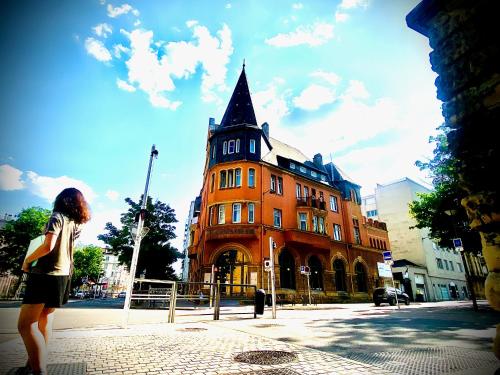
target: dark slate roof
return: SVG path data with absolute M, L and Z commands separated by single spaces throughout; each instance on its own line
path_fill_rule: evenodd
M 242 124 L 257 125 L 254 109 L 252 103 L 248 85 L 244 67 L 243 68 L 235 88 L 220 124 L 220 127 L 227 127 Z

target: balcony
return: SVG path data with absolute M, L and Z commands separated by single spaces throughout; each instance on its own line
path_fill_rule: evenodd
M 321 210 L 326 210 L 326 204 L 323 198 L 315 198 L 311 196 L 307 196 L 309 197 L 297 197 L 297 207 L 310 207 L 315 208 Z
M 224 225 L 215 225 L 211 227 L 206 228 L 206 241 L 220 240 L 235 239 L 254 239 L 258 238 L 257 226 L 253 225 L 237 225 L 231 224 L 227 225 L 223 224 Z
M 304 231 L 297 229 L 290 229 L 285 231 L 285 242 L 290 244 L 304 248 L 314 248 L 324 250 L 330 250 L 330 239 L 328 235 L 320 234 L 308 231 Z

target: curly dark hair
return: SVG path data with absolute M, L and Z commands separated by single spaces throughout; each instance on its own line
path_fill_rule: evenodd
M 54 203 L 54 207 L 53 211 L 63 214 L 79 224 L 85 223 L 89 221 L 91 216 L 89 207 L 82 193 L 78 189 L 74 188 L 66 188 L 57 196 Z

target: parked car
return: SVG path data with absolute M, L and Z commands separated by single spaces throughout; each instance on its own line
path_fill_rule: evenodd
M 126 292 L 124 291 L 118 293 L 118 298 L 125 298 L 126 296 Z
M 410 305 L 410 300 L 408 294 L 404 293 L 400 289 L 389 287 L 383 287 L 379 288 L 376 288 L 373 293 L 373 300 L 376 306 L 380 306 L 381 303 L 388 303 L 392 306 L 396 305 L 396 292 L 399 303 L 403 303 L 406 305 Z
M 86 293 L 83 291 L 78 291 L 75 293 L 75 297 L 80 299 L 84 299 L 86 297 Z

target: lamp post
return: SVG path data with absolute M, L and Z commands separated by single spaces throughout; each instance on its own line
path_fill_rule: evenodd
M 467 261 L 464 254 L 464 249 L 462 245 L 458 249 L 459 253 L 460 253 L 464 268 L 466 283 L 469 289 L 474 311 L 478 312 L 478 307 L 475 292 L 472 283 L 470 275 Z M 452 210 L 445 210 L 445 214 L 449 216 L 452 223 L 455 238 L 457 238 L 457 234 L 456 225 L 454 217 L 457 212 L 458 211 L 450 209 Z

